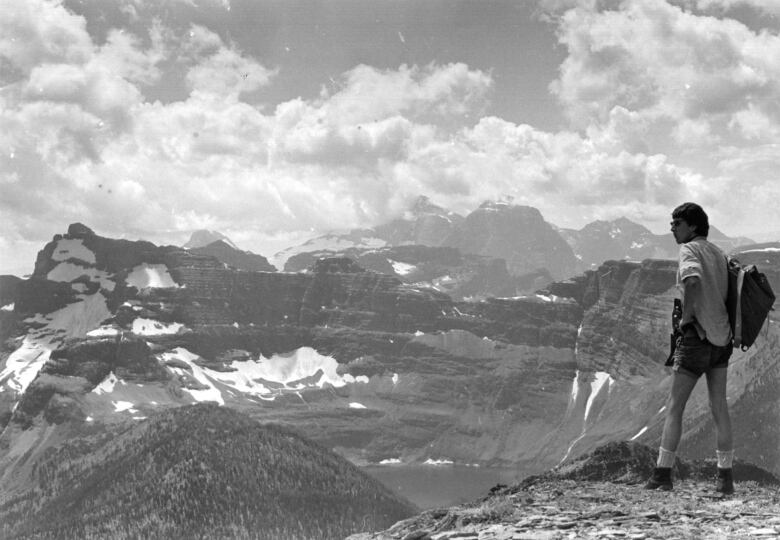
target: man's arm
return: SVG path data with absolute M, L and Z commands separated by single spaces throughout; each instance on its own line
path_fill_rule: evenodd
M 698 295 L 698 292 L 701 286 L 701 282 L 699 276 L 694 275 L 685 278 L 683 282 L 684 292 L 681 321 L 680 322 L 680 328 L 683 329 L 688 324 L 692 324 L 695 319 L 695 301 Z

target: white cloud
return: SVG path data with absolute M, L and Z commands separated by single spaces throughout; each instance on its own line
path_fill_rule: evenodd
M 91 40 L 86 32 L 86 22 L 82 17 L 74 15 L 65 9 L 61 4 L 48 2 L 41 0 L 32 0 L 23 2 L 3 2 L 3 15 L 0 19 L 0 57 L 4 58 L 17 70 L 26 75 L 33 67 L 45 63 L 83 63 L 91 56 L 92 50 Z
M 766 167 L 754 165 L 752 149 L 777 143 L 780 126 L 780 87 L 775 83 L 780 77 L 780 36 L 768 30 L 756 31 L 733 19 L 696 14 L 661 0 L 627 0 L 618 3 L 586 2 L 547 3 L 559 19 L 559 38 L 569 53 L 552 88 L 574 124 L 596 146 L 607 152 L 599 167 L 607 167 L 606 173 L 622 152 L 632 153 L 635 166 L 639 155 L 664 156 L 665 169 L 673 170 L 679 184 L 673 196 L 688 196 L 710 204 L 733 225 L 748 213 L 747 205 L 735 204 L 734 198 L 722 196 L 724 192 L 745 191 L 770 193 L 776 180 Z M 732 153 L 750 163 L 751 174 L 732 166 Z M 699 2 L 698 8 L 729 7 L 738 2 Z M 617 182 L 614 186 L 628 196 L 632 184 Z M 776 167 L 780 155 L 769 159 Z M 760 2 L 739 2 L 759 7 Z
M 90 40 L 84 19 L 51 2 L 14 4 L 0 22 L 0 54 L 10 74 L 0 95 L 0 186 L 0 226 L 5 232 L 2 248 L 33 239 L 46 240 L 73 221 L 83 221 L 101 234 L 181 243 L 193 228 L 216 229 L 244 239 L 242 247 L 252 249 L 259 237 L 295 231 L 370 226 L 397 215 L 421 193 L 454 210 L 468 212 L 485 200 L 513 194 L 515 202 L 539 207 L 548 220 L 563 226 L 582 226 L 582 220 L 625 216 L 665 223 L 669 209 L 683 200 L 697 200 L 712 207 L 712 215 L 736 223 L 748 206 L 732 207 L 742 195 L 762 201 L 775 192 L 780 126 L 780 37 L 768 31 L 756 32 L 731 19 L 699 16 L 660 0 L 590 2 L 554 1 L 561 43 L 569 53 L 552 88 L 573 123 L 570 129 L 552 133 L 484 115 L 495 81 L 491 73 L 459 63 L 400 66 L 389 70 L 360 64 L 340 75 L 314 99 L 292 98 L 271 109 L 262 104 L 263 93 L 284 66 L 268 67 L 206 27 L 195 25 L 176 30 L 156 21 L 142 38 L 121 30 L 109 31 L 100 45 Z M 168 102 L 146 99 L 146 88 L 173 81 L 189 91 Z M 750 213 L 769 216 L 774 209 L 768 204 Z M 740 197 L 723 197 L 726 189 L 736 191 Z
M 562 18 L 560 37 L 570 52 L 552 89 L 567 107 L 570 115 L 580 125 L 605 122 L 614 107 L 619 106 L 657 120 L 710 117 L 723 123 L 722 129 L 727 129 L 731 116 L 748 108 L 779 121 L 776 104 L 780 91 L 775 82 L 780 74 L 780 37 L 765 32 L 756 33 L 734 20 L 692 15 L 661 0 L 630 0 L 622 3 L 620 10 L 600 11 L 579 8 L 568 11 Z
M 254 91 L 268 84 L 275 72 L 264 67 L 258 63 L 244 56 L 237 50 L 225 47 L 222 43 L 218 35 L 201 27 L 194 26 L 190 33 L 191 40 L 189 45 L 192 51 L 201 56 L 187 73 L 186 79 L 192 93 L 201 97 L 208 96 L 217 99 L 237 99 L 240 94 Z
M 443 66 L 429 65 L 423 68 L 403 65 L 396 70 L 378 70 L 370 66 L 360 65 L 345 73 L 343 87 L 332 96 L 324 91 L 323 97 L 327 99 L 326 111 L 329 117 L 336 117 L 357 123 L 399 114 L 403 114 L 412 118 L 426 118 L 432 115 L 446 116 L 478 113 L 485 107 L 487 94 L 492 84 L 491 76 L 483 72 L 469 69 L 465 64 L 457 63 Z

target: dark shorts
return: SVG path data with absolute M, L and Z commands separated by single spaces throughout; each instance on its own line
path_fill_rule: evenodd
M 674 356 L 673 371 L 686 374 L 697 378 L 714 368 L 726 368 L 733 350 L 731 342 L 725 346 L 717 346 L 699 338 L 695 331 L 688 331 L 677 346 Z

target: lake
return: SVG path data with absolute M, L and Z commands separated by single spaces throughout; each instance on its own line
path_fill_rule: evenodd
M 500 483 L 510 485 L 527 476 L 517 469 L 503 469 L 454 465 L 388 465 L 362 467 L 363 470 L 380 481 L 386 486 L 398 494 L 408 499 L 422 509 L 452 506 L 460 503 L 473 501 L 486 495 L 493 486 Z

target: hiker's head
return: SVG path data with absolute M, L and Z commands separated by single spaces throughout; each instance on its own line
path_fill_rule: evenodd
M 696 203 L 687 202 L 680 205 L 672 211 L 672 216 L 673 220 L 671 224 L 673 233 L 678 243 L 686 242 L 696 236 L 708 237 L 709 227 L 708 217 L 704 210 Z

